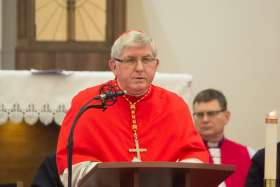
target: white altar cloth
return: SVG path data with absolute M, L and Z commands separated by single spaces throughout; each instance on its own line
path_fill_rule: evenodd
M 70 105 L 72 97 L 77 94 L 81 90 L 102 83 L 114 78 L 113 74 L 110 72 L 90 71 L 92 72 L 66 71 L 56 72 L 34 71 L 0 70 L 0 125 L 6 123 L 9 119 L 16 124 L 22 122 L 22 120 L 31 125 L 36 123 L 39 119 L 43 124 L 47 125 L 53 122 L 54 119 L 57 124 L 60 124 L 66 112 Z M 157 73 L 155 77 L 154 84 L 163 87 L 176 93 L 182 97 L 187 102 L 189 98 L 192 79 L 192 76 L 188 74 L 181 74 L 175 73 L 171 74 L 167 73 Z

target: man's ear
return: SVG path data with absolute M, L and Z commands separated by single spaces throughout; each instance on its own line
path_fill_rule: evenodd
M 231 115 L 230 111 L 225 111 L 226 124 L 229 122 Z
M 158 59 L 156 59 L 156 68 L 157 68 L 160 62 L 160 60 Z
M 108 64 L 110 68 L 110 70 L 114 73 L 115 73 L 116 67 L 116 62 L 112 59 L 111 58 L 108 62 Z

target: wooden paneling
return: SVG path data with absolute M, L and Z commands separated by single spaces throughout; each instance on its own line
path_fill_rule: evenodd
M 0 173 L 0 183 L 13 183 L 17 181 L 23 181 L 25 187 L 29 187 L 38 168 L 41 163 L 50 153 L 55 151 L 56 147 L 59 130 L 59 126 L 52 124 L 48 126 L 43 125 L 39 123 L 33 126 L 25 124 L 7 124 L 0 126 L 0 146 L 1 150 L 0 159 L 0 164 L 1 168 Z
M 74 70 L 78 70 L 82 71 L 84 70 L 88 71 L 92 70 L 99 71 L 103 71 L 108 70 L 108 66 L 107 62 L 109 58 L 106 53 L 97 53 L 84 51 L 80 52 L 70 51 L 71 52 L 65 51 L 60 52 L 50 51 L 40 51 L 36 50 L 32 51 L 28 50 L 17 50 L 16 57 L 16 69 L 29 69 L 33 68 L 38 69 L 55 69 Z
M 38 69 L 55 69 L 78 70 L 98 70 L 103 71 L 108 69 L 107 61 L 110 55 L 110 49 L 114 41 L 119 35 L 120 33 L 125 31 L 126 23 L 126 0 L 107 0 L 106 41 L 104 42 L 77 42 L 73 41 L 59 42 L 50 41 L 44 42 L 35 40 L 34 0 L 17 0 L 18 6 L 18 25 L 16 53 L 16 69 L 29 69 L 33 68 Z

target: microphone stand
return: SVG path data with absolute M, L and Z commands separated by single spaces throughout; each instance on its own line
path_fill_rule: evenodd
M 68 174 L 68 187 L 72 187 L 72 160 L 73 154 L 72 156 L 73 150 L 73 143 L 74 135 L 73 137 L 75 127 L 76 127 L 78 121 L 83 113 L 89 109 L 94 108 L 98 109 L 102 109 L 104 112 L 107 108 L 107 106 L 106 99 L 101 98 L 101 104 L 93 105 L 95 104 L 90 105 L 91 102 L 97 99 L 94 97 L 85 104 L 84 104 L 76 115 L 72 124 L 68 138 L 67 151 L 67 156 Z

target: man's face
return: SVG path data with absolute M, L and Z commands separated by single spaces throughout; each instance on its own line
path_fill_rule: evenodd
M 194 105 L 194 120 L 197 128 L 203 139 L 207 141 L 219 141 L 223 136 L 224 126 L 228 123 L 230 116 L 230 112 L 226 111 L 223 111 L 219 104 L 220 103 L 216 100 L 211 100 L 213 101 L 196 103 Z
M 124 49 L 122 55 L 118 60 L 112 59 L 108 62 L 112 71 L 116 77 L 119 85 L 121 89 L 126 90 L 129 95 L 139 96 L 145 94 L 149 87 L 154 77 L 157 67 L 159 63 L 159 60 L 154 58 L 151 47 L 149 46 L 142 47 L 132 47 Z M 117 60 L 123 61 L 121 62 Z

